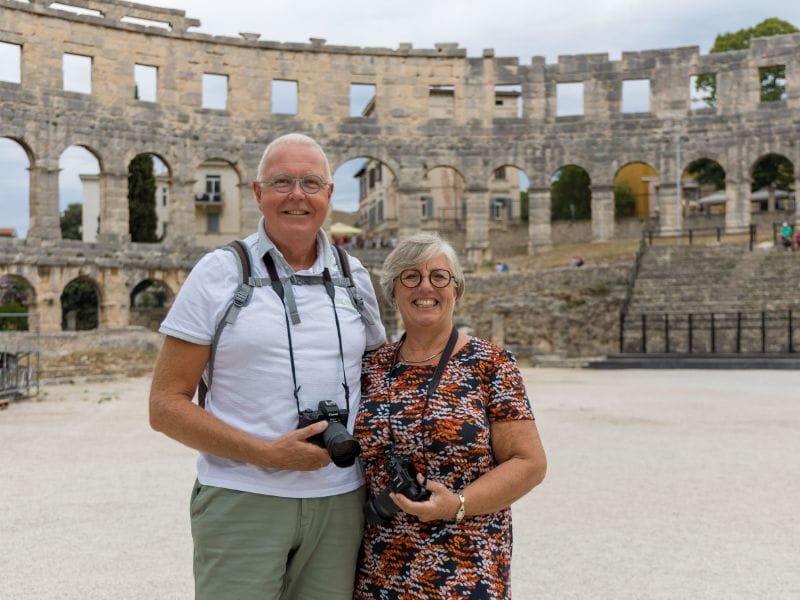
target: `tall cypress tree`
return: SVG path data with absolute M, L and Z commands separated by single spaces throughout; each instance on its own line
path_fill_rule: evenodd
M 129 164 L 128 187 L 129 221 L 129 231 L 132 242 L 146 242 L 151 243 L 159 241 L 156 234 L 157 226 L 157 220 L 155 200 L 156 190 L 156 184 L 153 169 L 152 157 L 147 154 L 139 154 Z

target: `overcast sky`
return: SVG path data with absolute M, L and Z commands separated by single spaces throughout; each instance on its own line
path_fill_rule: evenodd
M 716 35 L 754 25 L 773 15 L 800 27 L 800 1 L 778 0 L 675 0 L 663 3 L 628 0 L 564 0 L 545 2 L 514 0 L 406 0 L 402 2 L 383 2 L 379 0 L 301 0 L 297 2 L 258 2 L 254 0 L 171 0 L 145 3 L 187 11 L 187 16 L 199 19 L 202 25 L 192 31 L 237 37 L 240 32 L 260 32 L 262 40 L 285 42 L 307 42 L 310 37 L 326 39 L 328 44 L 397 48 L 400 43 L 412 43 L 415 48 L 433 48 L 436 42 L 457 43 L 471 57 L 480 57 L 486 48 L 494 48 L 496 56 L 517 56 L 522 64 L 529 64 L 532 56 L 544 56 L 549 64 L 556 62 L 559 55 L 607 52 L 612 60 L 619 59 L 622 52 L 698 45 L 702 53 L 708 53 Z M 19 146 L 0 137 L 0 180 L 4 184 L 0 203 L 0 226 L 14 226 L 23 237 L 27 229 L 27 161 Z M 81 199 L 77 172 L 97 172 L 96 162 L 77 151 L 63 158 L 61 207 Z M 343 182 L 351 180 L 352 168 L 337 175 L 336 208 L 354 210 L 355 190 L 346 188 Z

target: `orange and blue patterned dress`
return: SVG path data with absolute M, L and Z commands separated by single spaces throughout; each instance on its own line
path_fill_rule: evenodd
M 365 357 L 362 374 L 362 398 L 354 432 L 362 447 L 361 458 L 370 495 L 377 495 L 388 486 L 387 459 L 390 453 L 410 459 L 417 471 L 457 492 L 496 466 L 491 447 L 490 422 L 534 419 L 520 373 L 512 355 L 496 345 L 474 337 L 450 358 L 435 394 L 426 405 L 427 386 L 437 366 L 398 364 L 390 371 L 397 345 L 388 345 Z M 416 517 L 399 511 L 388 524 L 367 525 L 360 555 L 355 599 L 408 600 L 415 599 L 510 599 L 510 570 L 512 543 L 511 510 L 507 508 L 491 514 L 465 517 L 458 525 L 453 521 L 420 522 Z

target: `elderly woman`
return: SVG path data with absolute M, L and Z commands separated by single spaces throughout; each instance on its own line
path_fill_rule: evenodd
M 356 425 L 370 497 L 366 506 L 368 524 L 362 546 L 356 588 L 356 599 L 505 598 L 510 596 L 509 578 L 512 538 L 510 505 L 543 480 L 547 464 L 520 373 L 511 354 L 494 344 L 457 332 L 453 317 L 456 302 L 464 293 L 464 276 L 452 246 L 434 234 L 417 234 L 400 242 L 385 261 L 380 283 L 385 296 L 399 308 L 406 330 L 400 341 L 366 356 L 362 373 L 362 403 Z

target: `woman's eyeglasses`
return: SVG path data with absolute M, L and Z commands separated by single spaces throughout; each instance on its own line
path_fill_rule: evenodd
M 451 280 L 455 281 L 455 277 L 446 269 L 432 269 L 428 275 L 428 279 L 431 285 L 436 288 L 443 288 L 449 285 Z M 422 283 L 423 275 L 418 269 L 407 269 L 402 271 L 397 278 L 404 287 L 411 288 L 416 288 Z

